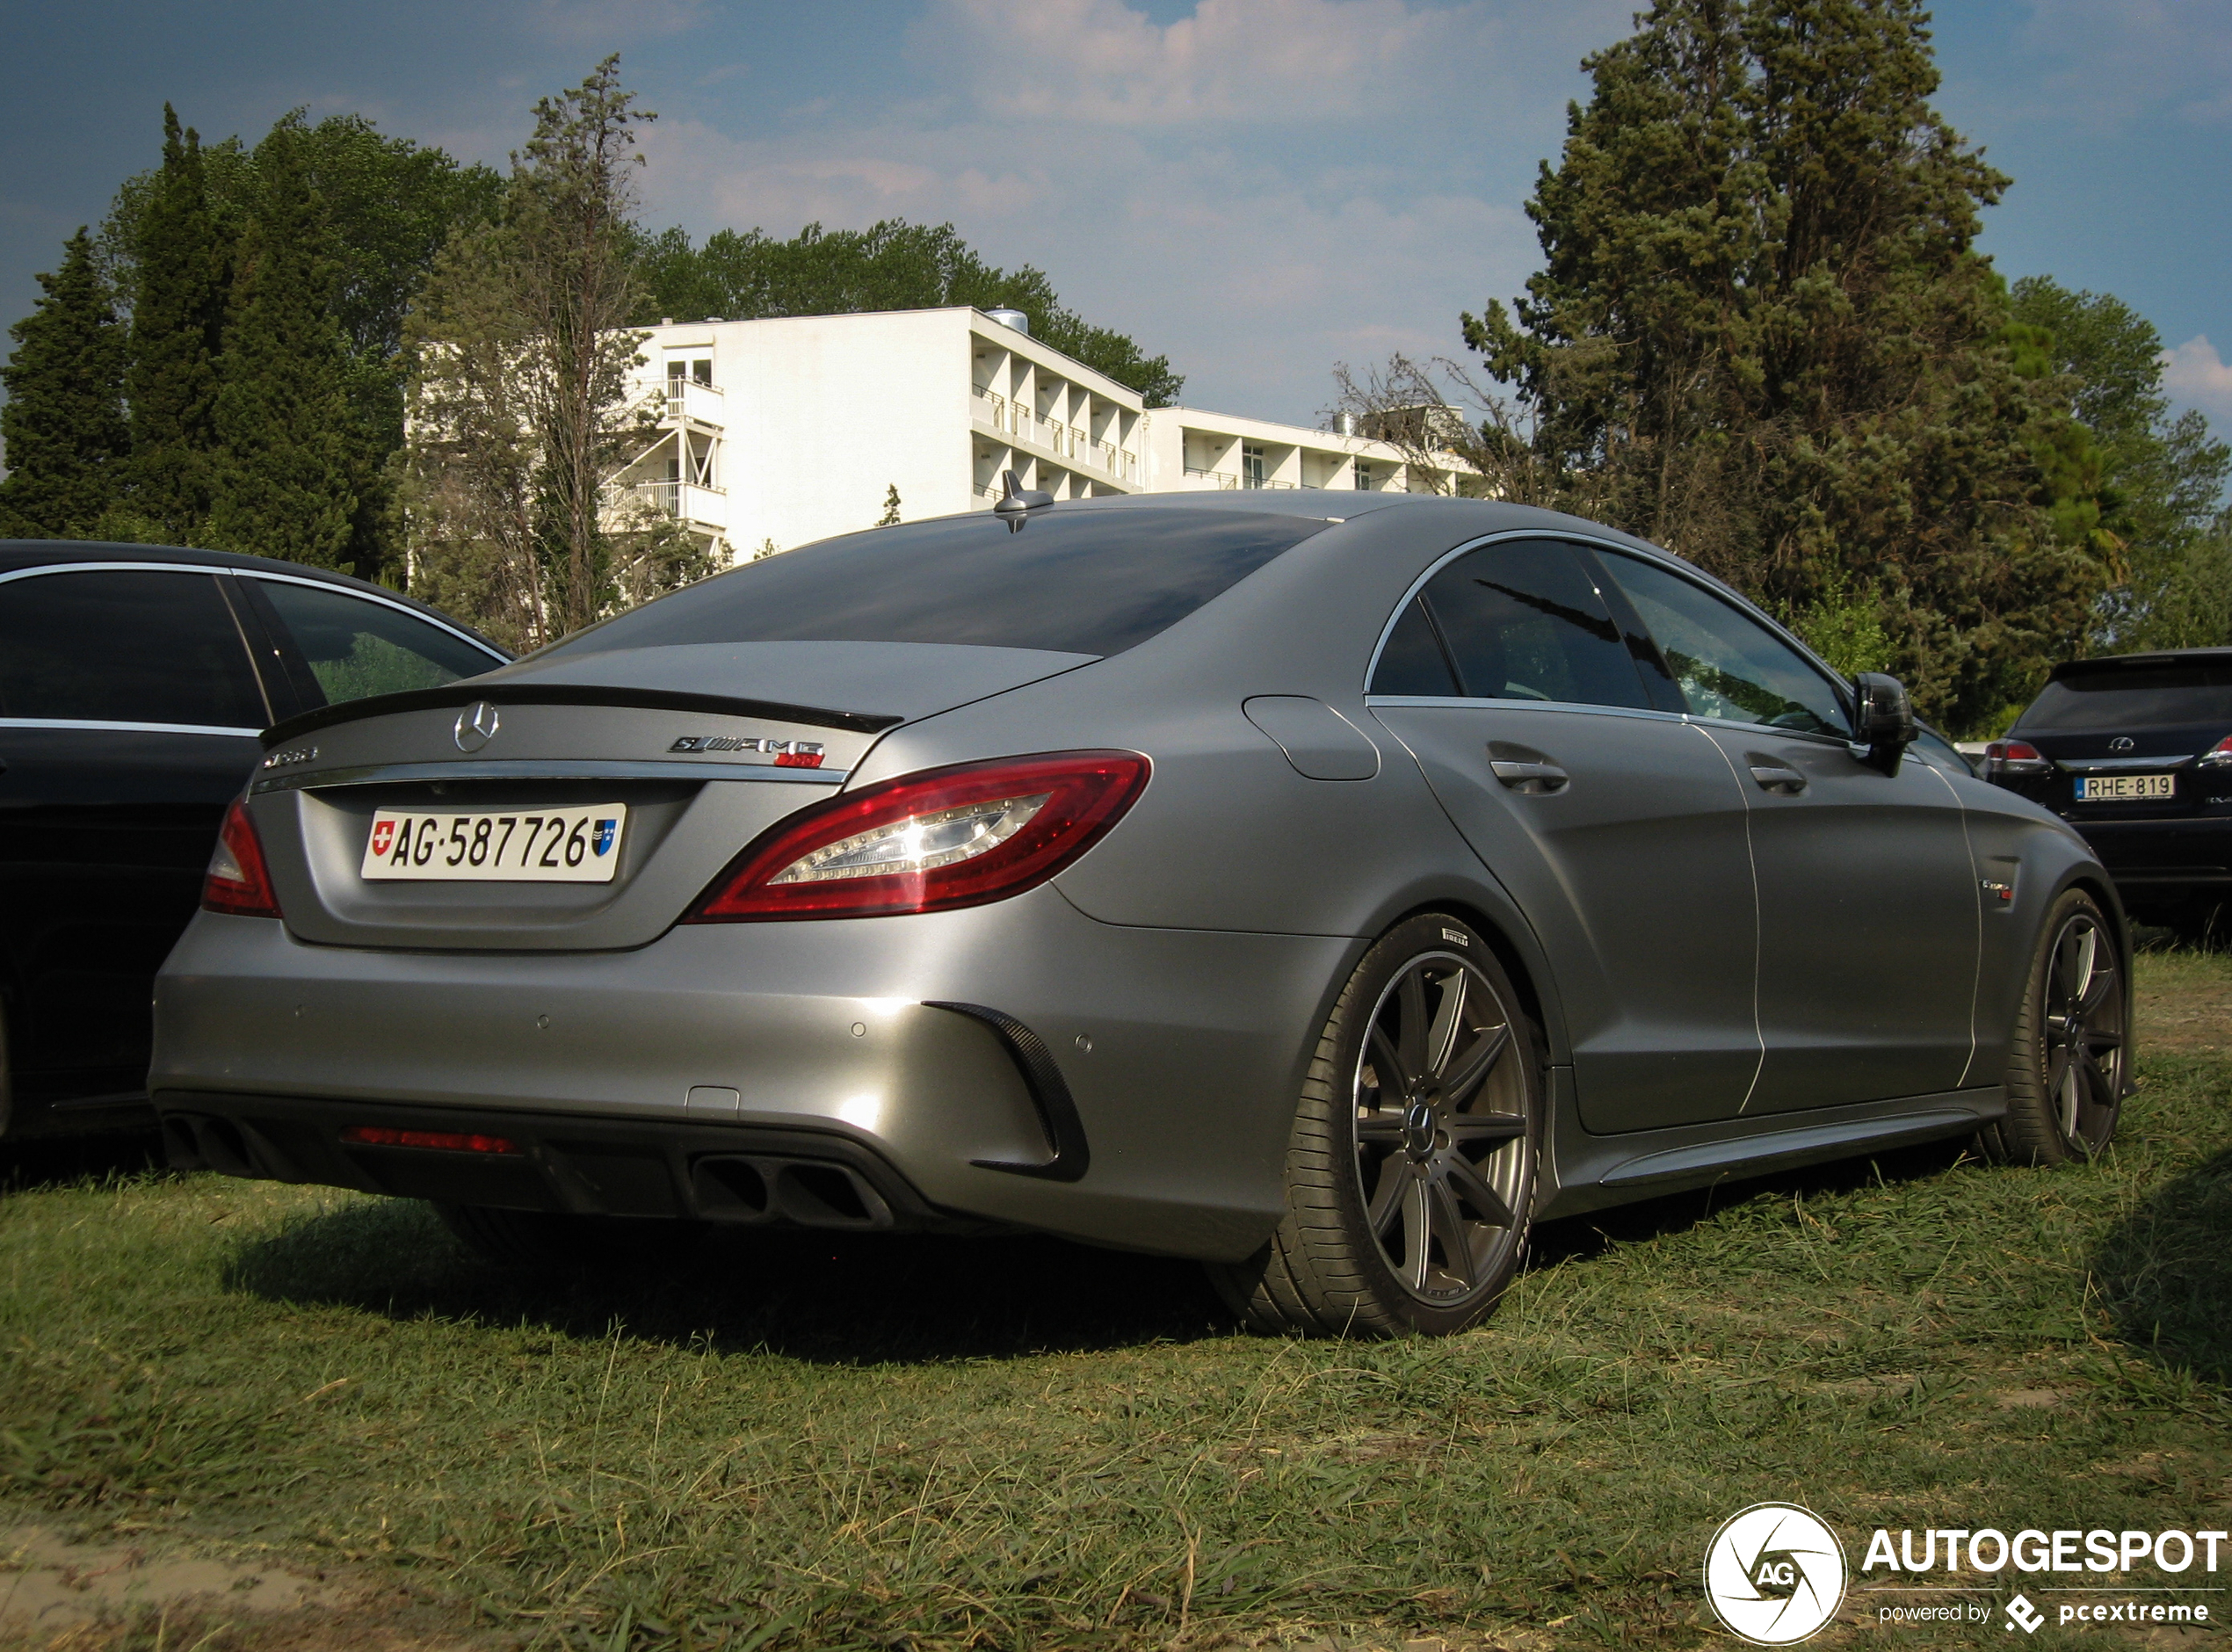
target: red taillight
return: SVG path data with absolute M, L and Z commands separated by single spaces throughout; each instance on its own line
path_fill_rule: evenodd
M 283 916 L 270 880 L 259 839 L 242 799 L 235 799 L 223 819 L 218 844 L 207 866 L 201 899 L 202 909 L 219 913 L 277 918 Z
M 923 912 L 984 903 L 1015 895 L 1041 883 L 1076 860 L 1117 822 L 1143 790 L 1150 771 L 1146 757 L 1120 750 L 1047 754 L 960 765 L 885 781 L 837 798 L 782 822 L 746 850 L 684 922 L 721 922 Z
M 417 1130 L 382 1127 L 347 1127 L 341 1131 L 342 1142 L 355 1145 L 414 1148 L 501 1155 L 516 1155 L 521 1150 L 510 1139 L 478 1134 Z
M 2000 762 L 2040 762 L 2044 760 L 2036 748 L 2025 742 L 2011 740 L 1990 742 L 1986 753 L 1989 759 Z
M 2232 735 L 2228 735 L 2217 743 L 2199 759 L 2200 765 L 2213 769 L 2220 769 L 2232 764 Z

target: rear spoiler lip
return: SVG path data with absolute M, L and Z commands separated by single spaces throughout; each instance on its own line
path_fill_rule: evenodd
M 696 712 L 709 714 L 748 717 L 874 735 L 906 721 L 901 715 L 862 713 L 672 690 L 525 682 L 478 684 L 475 678 L 440 687 L 373 696 L 315 709 L 276 723 L 258 737 L 266 750 L 322 728 L 368 718 L 488 702 L 497 705 L 565 705 Z

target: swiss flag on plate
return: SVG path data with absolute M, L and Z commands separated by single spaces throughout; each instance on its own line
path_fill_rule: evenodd
M 372 854 L 377 857 L 384 857 L 389 850 L 394 837 L 395 822 L 391 820 L 381 820 L 375 822 L 372 835 L 370 846 Z

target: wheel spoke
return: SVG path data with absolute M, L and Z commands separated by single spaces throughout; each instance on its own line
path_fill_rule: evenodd
M 1456 1040 L 1461 1033 L 1470 974 L 1461 967 L 1453 972 L 1443 987 L 1428 1039 L 1427 1056 L 1424 1072 L 1440 1078 L 1445 1076 Z
M 1369 1032 L 1367 1047 L 1382 1102 L 1392 1101 L 1398 1105 L 1412 1076 L 1404 1070 L 1400 1053 L 1383 1028 L 1375 1024 Z
M 1446 1270 L 1461 1291 L 1470 1292 L 1475 1283 L 1475 1264 L 1468 1232 L 1453 1192 L 1446 1181 L 1438 1179 L 1428 1185 L 1431 1226 L 1443 1245 Z
M 1376 1189 L 1367 1211 L 1367 1222 L 1373 1237 L 1383 1240 L 1401 1211 L 1406 1191 L 1416 1185 L 1417 1178 L 1407 1162 L 1390 1159 L 1383 1163 Z
M 1506 1200 L 1487 1182 L 1476 1166 L 1459 1154 L 1453 1153 L 1446 1156 L 1445 1173 L 1450 1190 L 1470 1204 L 1480 1219 L 1496 1228 L 1512 1227 L 1515 1218 Z
M 1422 1177 L 1407 1177 L 1402 1199 L 1408 1275 L 1411 1289 L 1422 1295 L 1425 1293 L 1431 1269 L 1431 1214 L 1428 1185 Z
M 1460 1063 L 1447 1074 L 1444 1081 L 1444 1096 L 1448 1106 L 1462 1107 L 1495 1065 L 1511 1041 L 1509 1024 L 1482 1033 Z
M 1457 1113 L 1446 1118 L 1446 1127 L 1453 1143 L 1461 1148 L 1471 1148 L 1481 1144 L 1508 1141 L 1525 1134 L 1527 1128 L 1527 1120 L 1520 1115 L 1491 1113 L 1474 1114 Z
M 1401 1082 L 1407 1085 L 1426 1074 L 1426 1034 L 1429 1020 L 1426 1006 L 1423 970 L 1415 967 L 1406 971 L 1399 985 L 1397 998 L 1400 1020 L 1396 1043 L 1400 1059 Z
M 2078 1012 L 2089 1017 L 2101 1007 L 2114 991 L 2117 984 L 2117 972 L 2111 967 L 2100 967 L 2093 971 L 2091 983 L 2076 1006 Z
M 1399 1112 L 1385 1109 L 1369 1110 L 1359 1109 L 1355 1126 L 1356 1139 L 1359 1144 L 1392 1147 L 1400 1143 L 1402 1138 L 1402 1119 Z

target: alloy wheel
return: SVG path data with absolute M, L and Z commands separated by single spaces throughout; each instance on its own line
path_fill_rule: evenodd
M 1356 1172 L 1369 1231 L 1391 1273 L 1412 1296 L 1439 1308 L 1456 1306 L 1503 1279 L 1510 1255 L 1523 1241 L 1533 1150 L 1524 1053 L 1515 1046 L 1515 1018 L 1489 979 L 1471 960 L 1438 951 L 1412 960 L 1388 983 L 1373 1009 L 1352 1080 Z
M 2045 981 L 2042 1086 L 2065 1141 L 2088 1155 L 2098 1152 L 2112 1135 L 2120 1103 L 2126 1056 L 2125 999 L 2113 944 L 2091 915 L 2080 911 L 2067 919 L 2054 938 Z

